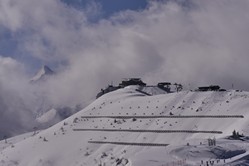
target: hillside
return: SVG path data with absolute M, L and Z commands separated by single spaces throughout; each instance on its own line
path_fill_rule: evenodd
M 103 166 L 116 165 L 138 166 L 179 165 L 204 165 L 208 162 L 215 162 L 215 165 L 223 165 L 229 163 L 232 165 L 236 165 L 240 164 L 244 165 L 248 164 L 249 153 L 248 138 L 243 136 L 239 140 L 228 138 L 234 130 L 245 136 L 249 135 L 248 121 L 249 93 L 236 91 L 216 92 L 212 91 L 206 92 L 194 92 L 188 91 L 150 96 L 144 94 L 135 90 L 139 87 L 134 86 L 131 86 L 106 94 L 96 100 L 86 108 L 61 122 L 45 130 L 39 132 L 26 134 L 24 138 L 10 140 L 0 142 L 0 165 L 7 166 L 11 165 L 26 166 L 66 166 L 99 165 Z M 216 139 L 216 146 L 208 146 L 208 139 Z

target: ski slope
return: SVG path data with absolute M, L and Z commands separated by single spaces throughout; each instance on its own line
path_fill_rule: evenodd
M 110 165 L 114 166 L 118 165 L 135 166 L 184 165 L 204 165 L 208 162 L 215 162 L 214 166 L 227 164 L 234 165 L 242 164 L 244 165 L 248 164 L 249 152 L 248 140 L 245 136 L 242 141 L 226 138 L 235 130 L 246 136 L 249 135 L 249 110 L 249 92 L 238 92 L 233 90 L 225 92 L 195 92 L 187 91 L 149 96 L 135 90 L 140 87 L 134 86 L 130 86 L 107 94 L 99 98 L 84 109 L 59 123 L 45 130 L 32 134 L 27 135 L 24 139 L 20 138 L 11 144 L 13 146 L 7 146 L 4 140 L 0 142 L 0 165 L 5 166 L 81 166 Z M 208 146 L 207 138 L 215 138 L 217 141 L 216 146 Z

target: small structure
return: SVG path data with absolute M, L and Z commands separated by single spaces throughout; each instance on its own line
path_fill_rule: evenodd
M 117 85 L 119 86 L 107 85 L 109 86 L 104 89 L 100 89 L 102 90 L 97 94 L 96 98 L 98 98 L 105 94 L 125 87 L 134 85 L 139 86 L 136 90 L 137 91 L 146 95 L 149 96 L 153 95 L 154 91 L 155 91 L 156 95 L 158 93 L 163 93 L 160 91 L 162 90 L 168 93 L 171 93 L 172 86 L 175 86 L 175 90 L 178 92 L 182 90 L 183 88 L 184 87 L 180 84 L 176 84 L 178 83 L 173 84 L 169 82 L 160 82 L 155 86 L 156 85 L 151 86 L 147 86 L 147 84 L 142 81 L 141 78 L 126 78 L 125 80 L 124 78 L 122 82 Z M 159 90 L 160 88 L 161 90 Z M 150 88 L 151 87 L 153 88 Z
M 119 85 L 119 87 L 123 88 L 124 87 L 132 85 L 146 86 L 146 82 L 145 84 L 141 79 L 142 78 L 127 78 L 129 79 L 124 79 Z
M 181 91 L 183 88 L 182 84 L 174 83 L 176 91 L 177 92 Z
M 133 85 L 146 86 L 146 82 L 145 84 L 140 78 L 127 78 L 129 79 L 124 79 L 118 86 L 108 85 L 108 87 L 104 89 L 100 89 L 102 90 L 97 94 L 96 98 L 98 98 L 107 93 L 117 90 L 121 88 L 123 88 L 127 86 Z
M 170 87 L 171 83 L 169 82 L 161 82 L 157 84 L 158 87 L 163 90 L 169 93 L 170 93 L 171 89 Z
M 211 139 L 209 137 L 208 141 L 208 145 L 211 146 L 216 146 L 216 139 L 215 138 Z
M 210 85 L 212 86 L 200 87 L 199 86 L 198 91 L 219 91 L 220 90 L 220 86 L 216 85 Z
M 107 93 L 114 91 L 118 89 L 120 89 L 120 87 L 118 86 L 108 85 L 108 87 L 104 89 L 102 89 L 100 90 L 102 91 L 97 94 L 96 98 L 98 98 Z

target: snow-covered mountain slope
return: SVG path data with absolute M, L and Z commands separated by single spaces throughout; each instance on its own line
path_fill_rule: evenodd
M 41 67 L 41 68 L 36 74 L 30 81 L 32 82 L 43 81 L 45 80 L 50 76 L 54 74 L 55 74 L 54 71 L 51 70 L 48 66 L 44 65 Z
M 60 121 L 64 119 L 59 115 L 57 110 L 56 109 L 52 109 L 50 110 L 49 111 L 45 113 L 41 116 L 36 119 L 39 125 L 40 124 L 42 126 L 49 126 L 59 122 Z
M 75 113 L 79 111 L 79 107 L 78 109 L 77 106 L 74 108 L 68 107 L 64 107 L 55 109 L 53 108 L 42 114 L 36 118 L 37 126 L 40 129 L 48 128 L 49 127 L 67 118 Z
M 232 91 L 222 92 L 192 92 L 188 91 L 152 96 L 147 96 L 136 91 L 137 87 L 131 86 L 107 94 L 101 97 L 84 109 L 61 122 L 35 135 L 15 143 L 0 150 L 0 165 L 7 166 L 11 165 L 26 166 L 64 166 L 125 165 L 130 166 L 177 165 L 200 165 L 212 161 L 219 165 L 230 163 L 231 165 L 248 164 L 249 152 L 248 140 L 245 136 L 243 141 L 225 138 L 235 130 L 245 135 L 249 135 L 249 114 L 248 110 L 249 104 L 249 93 Z M 216 146 L 207 146 L 207 138 L 216 138 Z M 0 145 L 5 143 L 3 140 Z
M 143 86 L 145 87 L 141 87 L 140 90 L 149 94 L 152 95 L 167 94 L 167 92 L 166 91 L 161 89 L 157 86 Z

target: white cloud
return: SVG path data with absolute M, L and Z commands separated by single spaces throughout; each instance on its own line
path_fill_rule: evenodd
M 116 82 L 125 77 L 141 77 L 149 82 L 164 81 L 180 82 L 186 85 L 190 83 L 194 86 L 206 84 L 219 84 L 228 89 L 234 83 L 235 87 L 249 90 L 247 72 L 249 68 L 248 63 L 249 44 L 249 1 L 245 0 L 232 1 L 228 0 L 212 1 L 198 0 L 186 1 L 189 5 L 184 6 L 173 1 L 165 3 L 152 1 L 144 11 L 126 11 L 119 13 L 107 20 L 103 19 L 96 23 L 91 23 L 87 21 L 91 14 L 90 10 L 80 11 L 68 6 L 57 0 L 21 0 L 0 1 L 0 24 L 11 31 L 14 36 L 18 33 L 20 51 L 28 51 L 31 55 L 45 62 L 61 63 L 57 69 L 58 75 L 41 87 L 29 90 L 29 95 L 36 91 L 54 105 L 61 105 L 65 104 L 72 105 L 88 100 L 96 94 L 99 89 L 112 81 Z M 95 15 L 97 9 L 102 9 L 98 4 L 92 4 L 88 9 L 92 8 Z M 26 91 L 27 84 L 22 86 L 15 86 L 21 89 Z M 24 73 L 16 75 L 26 77 Z M 4 64 L 0 58 L 0 65 Z M 8 73 L 5 69 L 1 73 Z
M 4 135 L 10 136 L 13 134 L 22 133 L 28 129 L 32 129 L 32 126 L 34 126 L 34 117 L 33 119 L 34 112 L 32 112 L 32 106 L 30 102 L 32 97 L 28 91 L 27 82 L 24 72 L 24 67 L 14 59 L 7 57 L 0 57 L 0 92 L 1 90 L 0 97 L 0 111 L 1 115 L 0 120 L 0 139 Z

